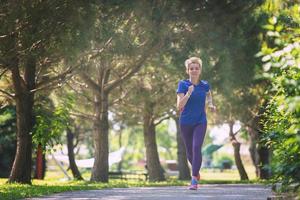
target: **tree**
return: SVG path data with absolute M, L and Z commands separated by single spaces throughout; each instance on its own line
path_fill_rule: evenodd
M 160 164 L 156 139 L 156 127 L 163 121 L 170 118 L 173 112 L 174 104 L 174 90 L 173 86 L 175 81 L 173 76 L 166 71 L 163 67 L 156 66 L 154 67 L 150 65 L 142 70 L 128 82 L 124 88 L 121 88 L 122 92 L 128 94 L 125 98 L 122 98 L 119 104 L 113 107 L 113 112 L 117 114 L 118 119 L 128 124 L 143 124 L 144 141 L 146 152 L 147 169 L 149 173 L 149 181 L 161 181 L 165 179 L 164 177 L 162 168 Z M 128 113 L 132 113 L 130 118 L 127 117 Z
M 187 159 L 186 152 L 183 141 L 181 135 L 179 121 L 179 117 L 173 115 L 172 117 L 174 120 L 176 124 L 176 128 L 177 144 L 177 156 L 178 162 L 179 180 L 190 180 L 191 176 L 189 166 L 188 168 L 188 163 Z
M 252 108 L 253 118 L 248 127 L 251 140 L 251 147 L 250 151 L 252 156 L 253 161 L 256 167 L 257 176 L 263 179 L 267 179 L 271 177 L 271 162 L 272 152 L 267 143 L 263 142 L 264 140 L 265 133 L 264 121 L 268 121 L 267 117 L 268 107 L 272 98 L 273 92 L 273 86 L 272 79 L 268 78 L 268 76 L 265 76 L 265 72 L 261 66 L 264 64 L 260 60 L 256 69 L 256 77 L 254 81 L 256 82 L 256 87 L 252 91 L 254 95 L 258 97 L 256 101 L 256 106 Z M 272 32 L 273 25 L 266 24 L 274 14 L 279 15 L 280 11 L 286 7 L 293 4 L 293 2 L 287 1 L 265 1 L 257 10 L 256 15 L 257 27 L 259 31 L 260 46 L 264 46 L 269 40 L 263 35 L 266 35 L 266 30 L 271 30 Z M 281 25 L 279 25 L 276 30 L 281 30 Z M 282 18 L 287 18 L 283 13 Z M 285 23 L 289 23 L 287 20 L 283 20 Z M 260 52 L 258 55 L 262 55 Z
M 9 182 L 31 183 L 32 135 L 32 130 L 35 124 L 35 119 L 33 110 L 35 93 L 41 89 L 57 87 L 57 84 L 61 82 L 74 70 L 74 66 L 66 69 L 60 68 L 56 68 L 58 63 L 64 58 L 69 58 L 74 57 L 78 50 L 76 41 L 81 41 L 80 45 L 85 44 L 88 34 L 82 34 L 87 32 L 93 13 L 89 3 L 82 1 L 51 1 L 32 1 L 28 2 L 12 1 L 3 1 L 0 9 L 1 15 L 0 20 L 2 25 L 0 29 L 0 39 L 2 44 L 0 48 L 1 59 L 0 60 L 1 74 L 11 72 L 11 83 L 13 89 L 9 91 L 1 90 L 1 92 L 10 98 L 14 99 L 17 116 L 16 120 L 17 128 L 17 148 L 16 155 L 9 180 Z
M 109 3 L 102 5 L 103 13 L 99 13 L 98 17 L 102 23 L 96 24 L 98 32 L 103 34 L 96 38 L 93 42 L 94 46 L 96 47 L 103 43 L 108 43 L 107 47 L 102 53 L 99 59 L 84 63 L 88 71 L 80 73 L 80 78 L 87 86 L 86 90 L 90 91 L 89 98 L 94 106 L 94 117 L 90 118 L 93 120 L 95 155 L 95 161 L 92 173 L 91 180 L 106 182 L 108 181 L 108 134 L 109 127 L 108 118 L 109 105 L 115 101 L 110 101 L 109 96 L 117 87 L 123 84 L 128 80 L 143 67 L 149 58 L 162 49 L 168 34 L 169 27 L 165 25 L 170 22 L 169 16 L 171 12 L 168 10 L 170 3 L 166 4 L 163 2 L 151 2 L 143 1 L 136 4 L 121 3 L 117 5 Z M 92 116 L 89 112 L 84 116 Z M 155 26 L 156 32 L 152 31 Z
M 74 137 L 75 133 L 73 133 L 71 129 L 68 126 L 67 131 L 67 139 L 68 155 L 70 167 L 71 170 L 74 178 L 78 180 L 83 180 L 83 179 L 80 173 L 76 164 L 74 152 L 74 146 L 73 141 L 74 143 Z M 75 132 L 78 131 L 77 127 L 75 127 Z M 78 136 L 78 133 L 77 134 Z
M 274 180 L 283 182 L 286 185 L 300 182 L 300 153 L 300 148 L 299 135 L 300 123 L 299 119 L 300 107 L 299 99 L 300 93 L 299 87 L 300 83 L 300 73 L 299 69 L 300 49 L 299 27 L 300 23 L 300 7 L 295 1 L 278 1 L 276 5 L 273 1 L 269 1 L 269 7 L 265 7 L 267 13 L 271 15 L 268 20 L 268 22 L 264 27 L 266 31 L 263 38 L 263 42 L 258 56 L 262 57 L 264 76 L 271 84 L 271 88 L 266 92 L 270 96 L 267 103 L 265 114 L 262 121 L 263 139 L 260 141 L 273 151 L 272 158 L 272 169 Z

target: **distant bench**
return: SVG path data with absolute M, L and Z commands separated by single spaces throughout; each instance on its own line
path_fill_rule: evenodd
M 148 179 L 148 173 L 144 171 L 110 171 L 109 174 L 109 178 L 114 179 L 128 180 L 132 179 L 139 180 L 143 180 L 147 181 Z

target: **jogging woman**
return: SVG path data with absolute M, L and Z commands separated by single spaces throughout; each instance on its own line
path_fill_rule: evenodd
M 189 189 L 196 190 L 198 187 L 198 183 L 200 179 L 200 173 L 199 173 L 202 162 L 202 155 L 201 150 L 206 131 L 207 126 L 206 109 L 206 103 L 211 110 L 215 111 L 216 109 L 212 102 L 212 98 L 210 88 L 208 82 L 200 79 L 202 68 L 202 62 L 200 58 L 195 57 L 191 57 L 185 61 L 186 72 L 189 76 L 189 79 L 179 81 L 177 91 L 177 108 L 179 109 L 180 113 L 179 121 L 181 133 L 185 146 L 188 160 L 192 167 L 192 177 L 191 184 Z

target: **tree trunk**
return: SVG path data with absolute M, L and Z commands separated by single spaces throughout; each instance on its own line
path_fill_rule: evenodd
M 108 94 L 102 92 L 102 95 L 96 94 L 95 97 L 95 111 L 96 119 L 94 122 L 94 132 L 95 160 L 94 165 L 92 171 L 91 181 L 95 181 L 108 182 L 108 173 L 109 169 L 108 156 L 109 154 L 108 137 L 109 126 L 108 121 Z
M 257 145 L 257 134 L 255 130 L 252 128 L 250 127 L 246 130 L 248 130 L 248 133 L 250 137 L 249 136 L 250 140 L 250 143 L 249 150 L 252 162 L 255 168 L 256 177 L 259 177 L 259 171 L 258 162 L 258 158 L 259 154 L 258 156 Z
M 269 149 L 264 146 L 263 144 L 259 143 L 257 139 L 253 139 L 252 137 L 259 138 L 261 133 L 260 132 L 259 130 L 256 130 L 252 128 L 249 128 L 250 140 L 250 147 L 249 149 L 251 157 L 252 160 L 256 169 L 256 176 L 260 178 L 261 179 L 269 179 L 271 175 L 268 167 L 270 163 L 269 157 L 270 157 L 269 153 Z
M 191 178 L 190 171 L 187 160 L 185 147 L 183 142 L 181 134 L 180 129 L 178 118 L 179 117 L 176 117 L 172 119 L 174 119 L 176 123 L 177 133 L 176 138 L 177 136 L 177 156 L 178 160 L 179 180 L 190 180 Z
M 68 155 L 70 167 L 71 170 L 74 178 L 78 180 L 83 180 L 83 179 L 79 171 L 75 161 L 74 151 L 74 147 L 73 142 L 74 135 L 69 127 L 68 129 L 67 127 L 67 141 Z
M 40 143 L 37 148 L 36 159 L 36 168 L 35 177 L 36 179 L 40 179 L 40 180 L 44 179 L 45 169 L 45 161 L 43 151 L 43 149 Z
M 234 150 L 234 156 L 236 165 L 240 176 L 241 180 L 249 180 L 248 176 L 243 165 L 240 155 L 240 145 L 241 145 L 237 140 L 233 132 L 233 127 L 234 123 L 232 120 L 230 123 L 229 121 L 230 130 L 230 134 L 229 132 L 230 139 L 232 143 Z
M 259 171 L 259 177 L 262 179 L 268 179 L 271 177 L 270 166 L 269 168 L 270 162 L 270 154 L 269 150 L 265 144 L 261 142 L 259 142 L 258 143 L 257 149 L 258 157 L 258 162 L 257 160 Z M 260 141 L 263 134 L 262 129 L 263 131 L 262 117 L 257 117 L 255 121 L 256 123 L 256 129 L 258 137 L 258 140 Z M 266 104 L 267 106 L 267 101 L 266 101 L 259 111 L 258 116 L 263 116 L 264 111 L 265 113 Z
M 35 88 L 35 72 L 36 68 L 35 59 L 31 58 L 28 59 L 26 65 L 25 64 L 24 81 L 22 78 L 19 71 L 17 57 L 14 62 L 15 62 L 11 68 L 12 77 L 13 85 L 15 93 L 16 110 L 17 138 L 17 147 L 16 154 L 10 175 L 8 182 L 15 182 L 22 183 L 31 184 L 31 178 L 32 156 L 32 129 L 35 123 L 33 111 L 34 99 L 34 93 L 29 91 Z
M 123 128 L 121 124 L 119 132 L 119 148 L 123 147 L 122 146 L 122 134 Z M 118 168 L 117 166 L 118 171 L 122 171 L 122 160 L 118 163 Z
M 260 109 L 257 116 L 254 119 L 249 129 L 251 134 L 255 138 L 256 142 L 255 146 L 256 164 L 257 176 L 261 179 L 268 179 L 272 176 L 271 175 L 269 167 L 270 163 L 270 153 L 268 148 L 261 142 L 259 142 L 262 136 L 263 124 L 261 123 L 263 114 L 265 111 L 266 106 L 268 102 L 266 101 Z
M 260 179 L 269 179 L 271 175 L 270 173 L 269 164 L 270 163 L 269 158 L 269 149 L 261 145 L 258 146 L 259 161 L 258 159 L 259 169 L 259 175 Z
M 146 149 L 146 159 L 147 167 L 149 175 L 149 181 L 163 181 L 165 180 L 164 171 L 160 163 L 159 157 L 157 149 L 156 136 L 155 127 L 154 123 L 152 119 L 153 113 L 153 106 L 152 104 L 147 102 L 145 106 L 145 109 L 143 119 L 143 123 L 144 141 Z

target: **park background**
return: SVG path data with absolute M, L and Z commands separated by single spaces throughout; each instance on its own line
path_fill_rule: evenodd
M 208 129 L 203 149 L 205 157 L 203 168 L 203 181 L 223 181 L 227 183 L 238 181 L 260 182 L 266 180 L 270 183 L 282 185 L 282 192 L 293 185 L 294 191 L 298 189 L 300 180 L 299 99 L 299 47 L 299 2 L 290 0 L 219 1 L 215 0 L 199 1 L 74 1 L 68 0 L 38 1 L 1 1 L 0 10 L 0 133 L 0 170 L 1 182 L 0 191 L 4 198 L 32 196 L 50 192 L 97 187 L 110 187 L 155 184 L 185 184 L 191 177 L 178 127 L 178 113 L 176 107 L 176 89 L 179 80 L 187 78 L 183 62 L 190 56 L 200 57 L 203 61 L 202 79 L 207 80 L 211 86 L 214 103 L 217 107 L 217 113 L 208 113 Z M 58 185 L 50 190 L 46 185 Z M 86 180 L 77 182 L 67 179 Z

